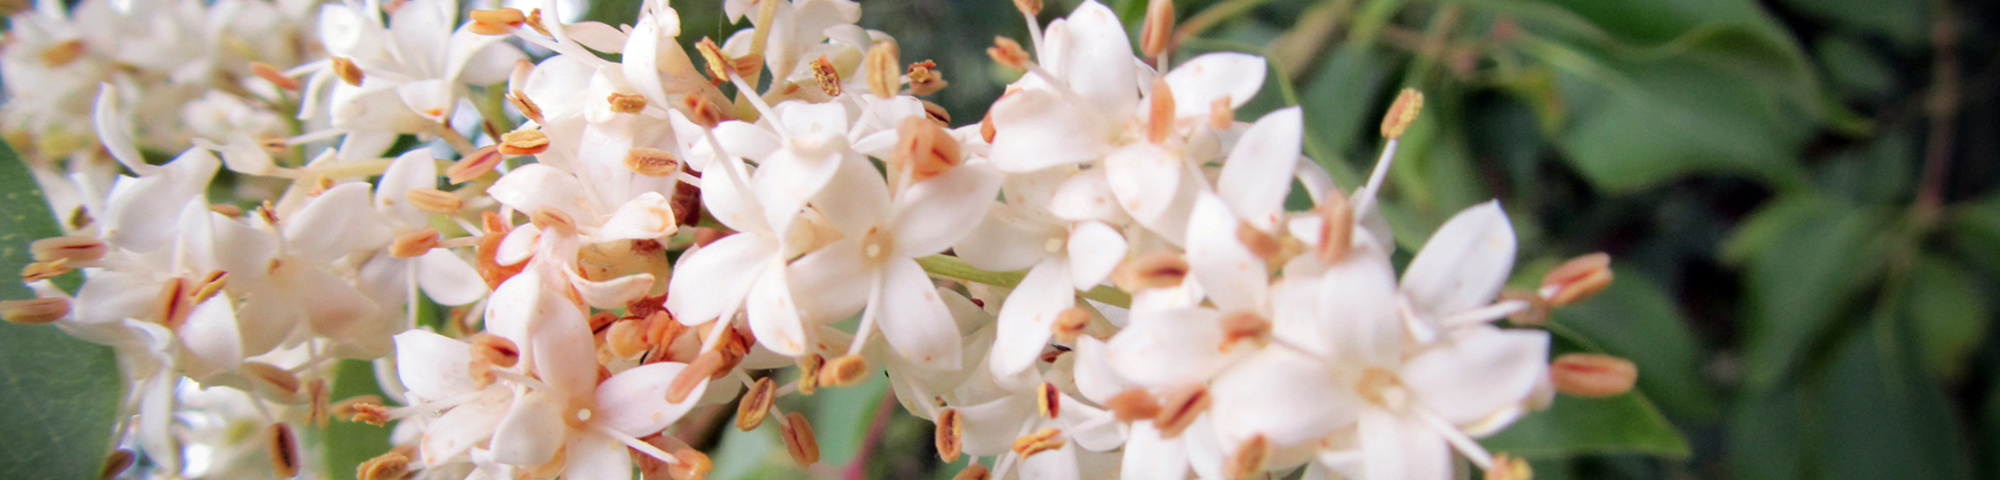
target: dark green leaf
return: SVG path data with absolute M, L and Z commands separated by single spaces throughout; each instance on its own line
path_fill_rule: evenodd
M 75 339 L 49 325 L 29 326 L 0 322 L 0 412 L 0 431 L 17 442 L 8 442 L 7 452 L 0 455 L 0 478 L 97 479 L 113 442 L 112 436 L 122 397 L 123 383 L 112 349 Z M 0 142 L 0 271 L 17 272 L 32 260 L 28 246 L 33 240 L 62 234 L 48 204 L 26 166 L 9 146 Z M 0 280 L 0 300 L 34 298 L 33 293 L 20 283 Z
M 1911 329 L 1914 334 L 1918 352 L 1933 376 L 1956 380 L 1963 372 L 1966 361 L 1986 336 L 1987 325 L 1990 320 L 1988 306 L 1972 275 L 1961 266 L 1944 258 L 1925 256 L 1920 260 L 1909 281 L 1909 301 L 1905 302 Z
M 1826 451 L 1817 457 L 1822 476 L 1850 478 L 1902 478 L 1949 479 L 1968 478 L 1969 468 L 1958 424 L 1943 393 L 1914 362 L 1900 362 L 1885 353 L 1883 338 L 1873 335 L 1851 335 L 1835 351 L 1817 390 L 1823 403 L 1814 411 Z
M 1703 349 L 1689 329 L 1673 298 L 1650 278 L 1632 273 L 1621 273 L 1611 286 L 1585 302 L 1554 310 L 1552 319 L 1593 340 L 1607 352 L 1633 361 L 1639 368 L 1638 388 L 1668 412 L 1699 419 L 1711 418 L 1720 413 L 1715 391 L 1699 376 Z M 1618 272 L 1638 272 L 1637 268 L 1619 264 Z
M 1529 414 L 1498 434 L 1480 441 L 1489 450 L 1530 458 L 1545 458 L 1608 453 L 1634 453 L 1684 458 L 1691 453 L 1687 442 L 1640 391 L 1635 390 L 1621 395 L 1597 399 L 1560 395 L 1548 410 Z M 1581 351 L 1602 351 L 1588 341 L 1557 324 L 1550 324 L 1553 355 Z
M 1775 248 L 1764 248 L 1748 259 L 1745 275 L 1746 317 L 1744 328 L 1744 352 L 1748 385 L 1754 390 L 1772 387 L 1792 371 L 1811 346 L 1823 340 L 1845 308 L 1857 302 L 1854 296 L 1879 279 L 1884 261 L 1886 219 L 1870 210 L 1850 209 L 1821 211 L 1795 221 L 1772 237 Z
M 811 398 L 812 409 L 808 418 L 819 440 L 822 465 L 845 467 L 855 459 L 866 439 L 868 431 L 877 418 L 889 384 L 887 376 L 875 375 L 869 382 L 849 387 L 820 388 Z

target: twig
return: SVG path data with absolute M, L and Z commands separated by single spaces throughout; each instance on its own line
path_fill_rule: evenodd
M 1915 208 L 1920 219 L 1933 219 L 1943 203 L 1943 194 L 1955 139 L 1955 129 L 1961 91 L 1959 58 L 1957 52 L 1959 38 L 1950 0 L 1933 0 L 1932 44 L 1934 51 L 1934 84 L 1927 105 L 1930 120 L 1923 176 L 1917 195 Z
M 859 451 L 842 473 L 843 478 L 849 480 L 863 480 L 867 478 L 867 470 L 868 460 L 872 454 L 879 446 L 886 431 L 889 419 L 893 416 L 898 403 L 893 390 L 887 390 L 884 394 L 862 443 Z

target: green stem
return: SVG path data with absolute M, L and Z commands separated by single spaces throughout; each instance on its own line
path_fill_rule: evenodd
M 933 255 L 916 259 L 921 267 L 931 275 L 956 280 L 1008 288 L 1015 288 L 1026 275 L 1026 271 L 994 272 L 982 270 L 972 266 L 955 257 L 943 255 Z M 1114 287 L 1100 285 L 1080 294 L 1084 298 L 1119 307 L 1129 307 L 1131 299 L 1128 294 Z

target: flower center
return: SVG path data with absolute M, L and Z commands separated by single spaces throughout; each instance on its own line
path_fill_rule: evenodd
M 1409 396 L 1406 388 L 1395 373 L 1381 367 L 1369 367 L 1362 375 L 1356 385 L 1356 389 L 1363 399 L 1383 408 L 1393 411 L 1401 411 L 1408 405 Z
M 878 228 L 871 228 L 862 239 L 862 252 L 864 257 L 870 265 L 878 265 L 885 261 L 893 250 L 894 240 L 890 233 Z

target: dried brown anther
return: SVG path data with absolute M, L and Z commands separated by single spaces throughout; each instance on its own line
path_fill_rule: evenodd
M 332 408 L 333 413 L 351 422 L 365 423 L 378 426 L 382 426 L 391 419 L 388 409 L 380 404 L 381 398 L 371 395 L 351 398 L 335 404 Z
M 365 75 L 363 71 L 348 58 L 340 57 L 332 57 L 330 61 L 332 69 L 336 75 L 345 83 L 351 86 L 360 86 L 365 79 Z
M 115 449 L 107 457 L 100 472 L 99 479 L 108 480 L 118 477 L 134 463 L 136 456 L 132 451 L 124 449 Z
M 798 412 L 788 412 L 781 424 L 781 435 L 788 454 L 802 467 L 814 465 L 819 459 L 819 448 L 811 426 L 803 415 Z
M 818 353 L 809 353 L 798 358 L 799 377 L 797 381 L 798 392 L 803 395 L 812 395 L 819 384 L 820 373 L 825 364 L 825 359 Z
M 1053 383 L 1043 382 L 1036 395 L 1038 412 L 1043 418 L 1054 419 L 1060 415 L 1062 394 Z
M 641 147 L 629 150 L 624 159 L 624 164 L 626 168 L 643 176 L 652 177 L 671 177 L 681 170 L 681 161 L 671 153 L 661 149 Z
M 949 84 L 936 69 L 936 64 L 932 59 L 914 63 L 908 65 L 907 74 L 911 90 L 911 94 L 919 96 L 927 96 L 943 89 Z
M 808 63 L 816 82 L 823 92 L 830 96 L 838 96 L 842 93 L 841 78 L 839 72 L 827 57 L 823 55 Z
M 267 448 L 278 478 L 288 478 L 297 476 L 300 466 L 296 441 L 292 431 L 288 424 L 280 422 L 272 425 L 267 429 L 265 437 Z
M 696 43 L 696 49 L 704 61 L 707 72 L 716 84 L 727 82 L 730 76 L 734 71 L 734 65 L 728 56 L 722 52 L 720 47 L 710 38 L 705 37 Z
M 777 396 L 775 382 L 768 377 L 758 379 L 744 395 L 739 402 L 735 425 L 742 431 L 749 431 L 762 424 Z

